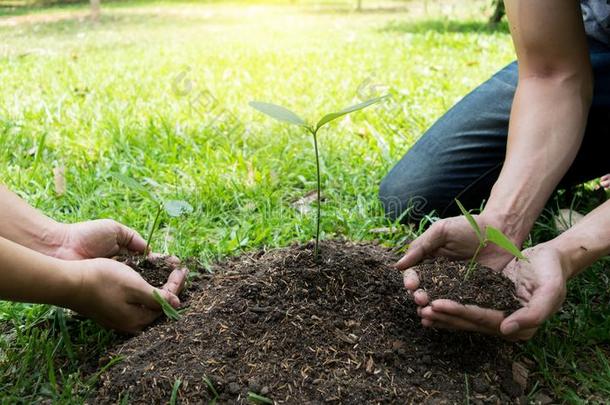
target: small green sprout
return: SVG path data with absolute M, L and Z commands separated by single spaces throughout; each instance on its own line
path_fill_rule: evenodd
M 317 134 L 319 130 L 325 125 L 345 115 L 361 110 L 386 98 L 388 96 L 383 96 L 368 100 L 358 104 L 345 108 L 342 110 L 324 115 L 315 126 L 308 123 L 297 114 L 281 106 L 265 102 L 253 101 L 249 103 L 250 106 L 276 120 L 301 127 L 311 134 L 313 138 L 316 162 L 317 182 L 317 210 L 315 240 L 315 258 L 318 259 L 319 255 L 320 222 L 321 220 L 321 182 L 320 165 Z
M 174 218 L 179 217 L 184 214 L 192 214 L 193 208 L 188 202 L 180 200 L 170 200 L 164 201 L 147 188 L 132 178 L 116 172 L 113 176 L 132 190 L 136 192 L 156 205 L 156 213 L 147 238 L 146 248 L 143 254 L 145 256 L 147 255 L 149 250 L 154 233 L 156 231 L 162 212 L 165 211 L 168 216 Z
M 153 297 L 161 307 L 162 310 L 168 319 L 175 321 L 179 320 L 181 316 L 179 312 L 162 296 L 158 292 L 157 290 L 153 290 Z
M 475 266 L 476 260 L 482 248 L 486 247 L 488 243 L 492 243 L 505 250 L 520 260 L 528 261 L 528 259 L 524 256 L 516 245 L 501 231 L 493 226 L 487 225 L 485 229 L 485 235 L 483 235 L 479 226 L 473 217 L 457 199 L 455 201 L 460 210 L 467 220 L 473 229 L 479 241 L 479 244 L 474 254 L 469 263 L 464 279 L 467 279 Z

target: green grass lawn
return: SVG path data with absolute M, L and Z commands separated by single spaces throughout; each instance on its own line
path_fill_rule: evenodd
M 369 232 L 374 228 L 388 226 L 376 197 L 378 183 L 392 165 L 439 115 L 466 93 L 515 57 L 505 23 L 494 30 L 485 26 L 484 2 L 415 2 L 368 3 L 369 11 L 351 13 L 352 2 L 273 4 L 234 3 L 144 3 L 104 5 L 102 20 L 96 24 L 69 15 L 86 12 L 86 5 L 35 11 L 34 15 L 50 18 L 25 20 L 15 12 L 0 19 L 0 180 L 47 214 L 64 221 L 111 217 L 147 234 L 156 207 L 115 179 L 113 173 L 122 173 L 137 179 L 165 198 L 187 200 L 195 209 L 192 215 L 178 219 L 164 218 L 152 242 L 156 251 L 196 257 L 204 263 L 264 246 L 280 246 L 311 239 L 314 227 L 313 217 L 300 214 L 291 204 L 315 188 L 315 162 L 310 138 L 297 129 L 279 125 L 252 110 L 247 103 L 255 99 L 280 103 L 312 119 L 383 90 L 392 93 L 392 101 L 347 118 L 320 133 L 325 204 L 324 238 L 381 239 L 396 246 L 410 235 L 408 230 L 382 236 Z M 94 382 L 88 375 L 99 369 L 97 359 L 115 335 L 85 321 L 78 321 L 51 307 L 0 302 L 0 403 L 51 400 L 55 402 L 83 402 Z M 522 350 L 539 364 L 531 370 L 560 397 L 575 402 L 610 396 L 609 332 L 610 328 L 610 281 L 602 263 L 574 282 L 564 309 Z M 55 193 L 53 169 L 65 167 L 66 193 L 60 196 Z

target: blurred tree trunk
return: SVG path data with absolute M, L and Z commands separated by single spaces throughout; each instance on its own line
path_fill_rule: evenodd
M 98 21 L 100 16 L 100 0 L 90 0 L 91 14 L 91 19 L 94 21 Z
M 357 11 L 361 11 L 362 9 L 362 0 L 357 0 Z
M 502 19 L 505 14 L 505 9 L 503 0 L 492 0 L 492 4 L 494 8 L 494 12 L 490 18 L 489 23 L 493 25 L 498 24 Z

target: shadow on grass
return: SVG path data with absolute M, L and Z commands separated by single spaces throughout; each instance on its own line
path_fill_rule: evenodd
M 444 34 L 447 33 L 480 33 L 487 34 L 504 33 L 509 34 L 508 23 L 504 21 L 494 25 L 490 24 L 485 21 L 473 21 L 443 20 L 437 19 L 435 20 L 427 20 L 414 22 L 404 21 L 393 21 L 389 23 L 380 30 L 383 32 L 408 33 L 418 33 L 435 32 Z

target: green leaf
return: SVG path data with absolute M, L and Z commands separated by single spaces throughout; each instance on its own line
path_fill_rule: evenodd
M 133 191 L 140 194 L 142 196 L 156 202 L 158 201 L 157 197 L 147 188 L 138 182 L 134 179 L 128 176 L 124 175 L 120 173 L 113 173 L 113 177 L 114 177 L 128 187 Z
M 507 237 L 499 230 L 491 226 L 486 226 L 486 239 L 490 242 L 502 248 L 510 253 L 514 256 L 522 260 L 527 261 L 527 258 L 523 255 L 518 247 Z
M 180 319 L 180 313 L 176 309 L 171 306 L 168 301 L 157 292 L 157 290 L 153 290 L 153 295 L 154 299 L 158 302 L 162 309 L 165 315 L 171 320 L 175 321 Z
M 188 202 L 180 200 L 169 200 L 164 203 L 164 208 L 167 213 L 170 217 L 178 217 L 184 214 L 189 214 L 193 212 L 193 208 Z
M 319 129 L 324 125 L 330 122 L 347 114 L 361 110 L 384 99 L 388 97 L 387 95 L 385 96 L 377 97 L 349 107 L 347 107 L 342 110 L 338 112 L 331 113 L 326 115 L 317 123 L 315 131 Z
M 295 113 L 289 110 L 284 107 L 274 104 L 256 101 L 253 101 L 249 103 L 251 107 L 277 120 L 295 125 L 302 126 L 307 126 L 306 122 L 299 116 Z
M 248 400 L 256 404 L 274 404 L 273 400 L 270 399 L 252 392 L 248 392 Z
M 478 238 L 481 243 L 485 243 L 479 226 L 472 216 L 459 201 L 459 200 L 456 199 L 455 201 L 459 208 L 462 213 L 466 218 L 475 232 Z

